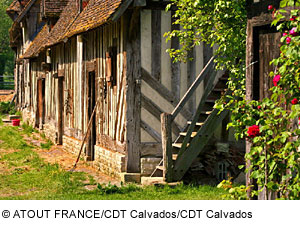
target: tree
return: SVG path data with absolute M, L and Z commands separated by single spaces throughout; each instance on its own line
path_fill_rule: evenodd
M 11 4 L 12 0 L 0 0 L 0 16 L 1 14 L 0 21 L 0 76 L 5 75 L 3 74 L 8 74 L 12 75 L 13 73 L 13 66 L 14 68 L 13 62 L 14 58 L 14 54 L 9 45 L 9 28 L 10 28 L 12 24 L 12 20 L 10 19 L 6 13 L 6 11 L 7 7 Z
M 227 85 L 233 94 L 223 98 L 215 107 L 221 110 L 225 108 L 231 110 L 231 121 L 230 126 L 235 128 L 237 138 L 247 138 L 252 144 L 251 150 L 245 157 L 250 163 L 249 170 L 251 178 L 256 179 L 258 186 L 262 188 L 258 191 L 253 190 L 251 195 L 258 195 L 260 191 L 264 190 L 267 197 L 270 192 L 276 193 L 278 198 L 291 199 L 300 199 L 300 150 L 299 127 L 294 125 L 295 118 L 300 119 L 300 67 L 299 63 L 300 57 L 300 10 L 294 9 L 289 13 L 282 9 L 277 10 L 270 6 L 274 17 L 273 25 L 282 33 L 281 44 L 281 53 L 279 58 L 272 61 L 278 70 L 270 73 L 273 78 L 274 87 L 270 89 L 273 97 L 257 101 L 245 101 L 245 68 L 246 12 L 245 8 L 246 4 L 245 0 L 172 0 L 178 9 L 175 14 L 176 22 L 184 29 L 172 31 L 167 34 L 169 39 L 175 36 L 179 38 L 182 48 L 169 50 L 170 55 L 176 60 L 186 60 L 187 53 L 193 46 L 199 44 L 201 40 L 218 47 L 216 54 L 219 68 L 226 68 L 230 73 L 230 80 Z M 300 0 L 281 0 L 280 8 L 300 6 Z M 240 193 L 239 191 L 231 190 L 232 193 Z M 227 103 L 223 104 L 225 98 Z

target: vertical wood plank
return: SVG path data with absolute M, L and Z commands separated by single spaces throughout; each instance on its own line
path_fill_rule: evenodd
M 135 9 L 132 13 L 128 12 L 126 15 L 130 18 L 128 37 L 126 39 L 127 60 L 126 99 L 127 107 L 126 111 L 127 145 L 127 172 L 137 173 L 140 172 L 140 132 L 141 102 L 140 104 L 141 94 L 140 82 L 141 76 L 141 64 L 140 57 L 141 53 L 140 44 L 140 9 Z
M 249 100 L 248 101 L 253 99 L 253 91 L 252 93 L 253 85 L 253 75 L 254 69 L 253 65 L 249 66 L 253 61 L 254 59 L 253 38 L 253 27 L 250 20 L 248 20 L 247 25 L 247 33 L 246 54 L 246 67 L 247 65 L 246 74 L 246 100 Z M 251 193 L 253 189 L 252 184 L 253 186 L 253 179 L 249 177 L 251 173 L 250 169 L 246 174 L 247 198 L 252 199 Z M 246 140 L 246 153 L 249 153 L 251 149 L 251 142 L 250 142 Z M 246 169 L 248 169 L 250 165 L 250 160 L 246 160 Z
M 194 60 L 188 60 L 187 65 L 187 71 L 188 83 L 188 87 L 190 87 L 193 83 L 196 77 L 196 67 L 195 63 L 196 59 L 195 49 L 193 48 L 192 50 L 188 52 L 188 58 L 192 58 Z M 194 113 L 196 109 L 196 97 L 194 94 L 190 99 L 188 103 L 188 107 L 192 113 Z
M 163 158 L 163 175 L 164 181 L 169 182 L 173 181 L 172 180 L 173 161 L 172 158 L 172 132 L 171 125 L 172 117 L 170 114 L 166 113 L 162 113 L 161 116 L 161 136 L 162 140 Z
M 177 100 L 181 99 L 180 98 L 180 62 L 173 62 L 173 60 L 172 59 L 171 68 L 172 73 L 171 76 L 171 84 L 172 92 Z M 177 20 L 174 17 L 175 12 L 173 10 L 171 13 L 171 30 L 179 30 L 180 28 L 179 24 L 175 24 L 173 23 Z M 179 39 L 178 37 L 173 37 L 171 40 L 171 49 L 178 49 L 180 48 Z
M 151 17 L 151 30 L 152 42 L 151 61 L 151 73 L 153 77 L 159 81 L 161 80 L 161 11 L 159 10 L 152 10 Z

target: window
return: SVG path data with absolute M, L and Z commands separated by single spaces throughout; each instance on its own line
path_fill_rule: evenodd
M 108 52 L 106 52 L 106 78 L 107 86 L 112 87 L 116 85 L 117 75 L 117 47 L 110 47 Z
M 224 162 L 218 162 L 217 165 L 217 179 L 220 181 L 228 179 L 227 163 L 223 161 Z

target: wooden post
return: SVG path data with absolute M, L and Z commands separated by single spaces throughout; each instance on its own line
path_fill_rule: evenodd
M 63 82 L 64 78 L 63 77 L 59 77 L 58 80 L 58 92 L 57 90 L 58 98 L 57 104 L 58 116 L 58 131 L 57 144 L 61 145 L 63 141 L 63 107 L 63 91 L 64 93 L 63 86 Z
M 126 118 L 127 152 L 126 173 L 140 173 L 140 137 L 141 105 L 141 85 L 140 83 L 141 75 L 140 36 L 140 9 L 136 9 L 132 11 L 127 13 L 125 17 L 128 21 L 126 21 L 125 29 L 129 28 L 125 42 L 126 44 L 126 52 L 127 57 L 126 62 L 127 67 L 126 76 Z
M 246 67 L 247 65 L 246 74 L 246 100 L 250 101 L 251 100 L 253 99 L 253 79 L 254 69 L 253 65 L 251 66 L 250 67 L 251 64 L 254 60 L 253 39 L 252 37 L 253 33 L 253 29 L 252 25 L 250 21 L 248 21 L 247 26 L 247 34 L 248 36 L 246 46 Z M 252 186 L 254 183 L 252 178 L 250 178 L 251 171 L 249 169 L 250 165 L 250 161 L 248 158 L 245 163 L 246 163 L 246 169 L 248 169 L 248 171 L 246 174 L 247 199 L 254 199 L 251 195 L 252 189 L 253 191 L 253 186 Z M 250 152 L 251 148 L 251 142 L 250 142 L 246 140 L 246 154 Z
M 163 176 L 165 181 L 170 183 L 173 179 L 173 174 L 172 169 L 173 171 L 172 151 L 172 135 L 171 124 L 172 118 L 171 114 L 166 113 L 162 113 L 161 116 L 161 133 L 162 139 L 163 159 Z

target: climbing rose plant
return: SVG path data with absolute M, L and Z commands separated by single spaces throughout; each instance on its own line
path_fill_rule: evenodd
M 260 101 L 247 101 L 245 97 L 245 71 L 250 65 L 245 65 L 246 37 L 246 27 L 247 21 L 245 5 L 245 0 L 228 1 L 222 0 L 172 0 L 177 7 L 175 15 L 175 24 L 181 25 L 184 30 L 177 30 L 167 33 L 168 40 L 178 36 L 182 49 L 169 49 L 170 56 L 176 61 L 185 61 L 190 50 L 196 45 L 203 41 L 209 44 L 218 46 L 215 53 L 217 57 L 216 62 L 218 68 L 229 71 L 230 78 L 228 84 L 229 94 L 216 103 L 215 107 L 221 110 L 227 109 L 231 111 L 231 122 L 227 125 L 234 128 L 236 138 L 245 139 L 251 143 L 250 152 L 245 155 L 247 166 L 246 172 L 250 173 L 250 178 L 254 179 L 260 189 L 251 191 L 252 196 L 258 195 L 263 190 L 267 199 L 271 193 L 275 198 L 290 199 L 300 199 L 300 137 L 300 132 L 298 119 L 300 115 L 300 69 L 299 65 L 300 59 L 300 15 L 299 10 L 295 8 L 288 12 L 282 8 L 289 6 L 300 7 L 300 1 L 282 0 L 280 4 L 280 9 L 275 9 L 271 4 L 268 8 L 274 19 L 273 24 L 282 35 L 281 39 L 280 56 L 271 62 L 277 68 L 270 73 L 274 85 L 270 90 L 270 98 L 266 98 Z
M 281 1 L 280 5 L 281 9 L 276 9 L 272 6 L 268 7 L 274 18 L 273 24 L 282 35 L 281 40 L 280 54 L 279 58 L 272 60 L 275 70 L 270 73 L 274 85 L 269 91 L 272 97 L 257 101 L 248 101 L 235 99 L 236 104 L 226 105 L 225 108 L 229 108 L 233 106 L 232 115 L 232 122 L 228 125 L 235 128 L 237 138 L 246 138 L 252 145 L 250 151 L 245 157 L 249 166 L 246 171 L 250 173 L 250 178 L 254 179 L 260 188 L 258 191 L 252 190 L 252 196 L 257 195 L 264 190 L 266 200 L 271 195 L 276 198 L 289 199 L 300 199 L 300 187 L 299 183 L 300 167 L 300 153 L 299 149 L 300 141 L 299 137 L 300 131 L 298 121 L 300 114 L 300 107 L 299 103 L 300 95 L 300 69 L 299 65 L 300 57 L 300 40 L 299 33 L 300 29 L 299 18 L 299 9 L 294 9 L 289 12 L 281 8 L 288 6 L 299 6 L 299 1 Z

